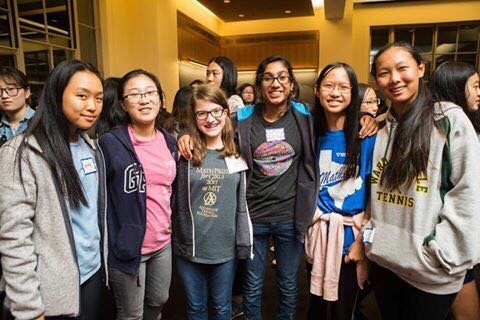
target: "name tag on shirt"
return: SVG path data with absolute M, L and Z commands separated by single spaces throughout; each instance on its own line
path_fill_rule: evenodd
M 375 228 L 365 228 L 363 231 L 363 243 L 367 243 L 371 244 L 373 241 L 374 236 L 375 232 Z
M 94 173 L 98 172 L 97 171 L 96 165 L 94 160 L 92 157 L 88 157 L 90 158 L 81 159 L 82 168 L 85 174 L 86 175 Z
M 243 171 L 248 170 L 248 166 L 245 160 L 240 156 L 241 157 L 229 156 L 231 157 L 226 157 L 225 160 L 228 170 L 230 174 Z
M 266 129 L 266 138 L 267 142 L 276 141 L 281 141 L 285 140 L 285 135 L 284 128 L 276 128 L 274 129 Z

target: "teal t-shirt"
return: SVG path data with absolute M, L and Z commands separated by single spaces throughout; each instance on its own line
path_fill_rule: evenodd
M 240 173 L 229 173 L 223 154 L 219 151 L 215 150 L 207 150 L 204 162 L 198 167 L 192 166 L 189 173 L 190 179 L 191 206 L 194 222 L 195 254 L 191 261 L 195 262 L 209 264 L 222 263 L 231 260 L 235 258 L 235 235 L 237 196 L 237 190 L 240 180 Z
M 98 212 L 97 208 L 98 198 L 98 191 L 99 185 L 97 168 L 94 156 L 92 150 L 80 136 L 77 142 L 70 143 L 70 148 L 74 164 L 79 177 L 86 197 L 88 202 L 88 206 L 81 205 L 78 209 L 70 206 L 70 213 L 77 257 L 80 272 L 81 284 L 87 280 L 99 270 L 101 265 L 100 242 L 100 232 L 98 222 Z

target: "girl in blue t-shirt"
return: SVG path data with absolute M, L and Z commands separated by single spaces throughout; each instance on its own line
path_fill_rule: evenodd
M 364 250 L 361 238 L 357 236 L 367 215 L 366 211 L 369 188 L 368 187 L 375 136 L 359 141 L 358 134 L 359 126 L 358 119 L 360 103 L 357 78 L 352 68 L 345 63 L 337 62 L 327 65 L 321 72 L 315 86 L 315 125 L 316 147 L 320 171 L 320 187 L 317 200 L 317 208 L 312 226 L 309 228 L 305 245 L 307 257 L 311 271 L 309 319 L 326 317 L 327 304 L 332 303 L 332 319 L 351 319 L 358 291 L 366 279 L 367 274 Z

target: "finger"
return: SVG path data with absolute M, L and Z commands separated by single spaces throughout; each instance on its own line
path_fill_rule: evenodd
M 349 254 L 348 252 L 345 256 L 344 260 L 346 264 L 350 263 L 351 260 L 349 256 Z

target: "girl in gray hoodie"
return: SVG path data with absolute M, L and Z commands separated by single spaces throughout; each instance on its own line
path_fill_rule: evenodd
M 467 270 L 472 268 L 480 257 L 480 222 L 476 216 L 480 210 L 479 186 L 480 168 L 477 163 L 480 146 L 471 123 L 461 108 L 453 103 L 435 104 L 423 82 L 425 67 L 419 54 L 411 45 L 399 42 L 386 46 L 375 55 L 372 72 L 379 88 L 392 104 L 383 127 L 378 133 L 374 151 L 371 181 L 371 220 L 362 231 L 367 256 L 373 263 L 372 282 L 383 319 L 445 319 L 457 292 L 461 289 Z

